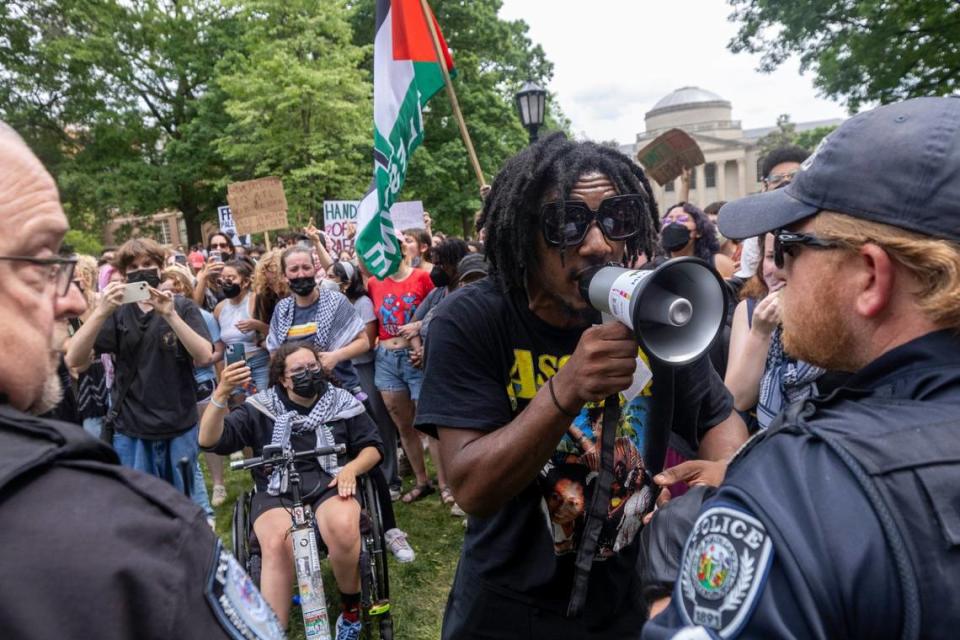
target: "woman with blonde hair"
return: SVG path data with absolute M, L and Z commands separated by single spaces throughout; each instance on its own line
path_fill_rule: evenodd
M 269 325 L 274 310 L 279 300 L 290 295 L 290 291 L 281 269 L 281 257 L 282 251 L 278 249 L 273 249 L 261 255 L 256 265 L 250 290 L 257 296 L 254 307 L 254 318 Z

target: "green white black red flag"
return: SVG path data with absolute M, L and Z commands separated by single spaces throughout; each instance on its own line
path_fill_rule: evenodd
M 422 109 L 429 99 L 444 86 L 443 75 L 420 0 L 377 0 L 377 21 L 374 56 L 374 186 L 359 204 L 356 251 L 372 274 L 382 278 L 394 272 L 401 262 L 402 255 L 390 214 L 390 207 L 396 200 L 404 182 L 411 156 L 424 139 Z M 453 62 L 436 20 L 431 14 L 448 69 L 453 72 Z

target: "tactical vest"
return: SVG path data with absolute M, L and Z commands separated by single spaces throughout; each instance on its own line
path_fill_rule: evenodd
M 771 428 L 749 443 L 748 450 L 760 440 L 780 434 L 815 438 L 827 444 L 856 478 L 878 517 L 899 576 L 903 609 L 902 638 L 955 638 L 960 631 L 960 608 L 956 605 L 960 588 L 960 403 L 920 401 L 880 396 L 852 397 L 846 391 L 841 398 L 836 394 L 821 400 L 808 401 L 791 406 Z
M 91 437 L 79 426 L 36 417 L 18 411 L 7 405 L 0 405 L 0 497 L 19 478 L 30 475 L 42 467 L 74 461 L 103 463 L 106 468 L 115 467 L 119 462 L 115 452 L 108 446 Z

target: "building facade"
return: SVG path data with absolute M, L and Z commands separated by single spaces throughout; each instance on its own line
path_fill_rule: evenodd
M 777 127 L 769 127 L 743 130 L 740 120 L 733 120 L 732 104 L 715 93 L 696 87 L 682 87 L 662 98 L 645 115 L 645 131 L 637 134 L 635 142 L 620 149 L 635 159 L 639 151 L 658 136 L 670 129 L 677 128 L 686 132 L 696 141 L 704 155 L 705 163 L 695 168 L 691 180 L 689 200 L 701 208 L 718 200 L 728 201 L 760 190 L 759 160 L 760 156 L 759 140 Z M 678 177 L 673 183 L 662 186 L 652 181 L 653 190 L 662 211 L 678 201 L 682 181 Z M 796 131 L 800 132 L 822 126 L 840 125 L 841 119 L 796 123 Z
M 104 227 L 102 240 L 105 247 L 110 247 L 120 245 L 124 239 L 132 237 L 150 237 L 167 248 L 187 247 L 187 231 L 184 217 L 180 211 L 167 211 L 159 212 L 150 216 L 126 216 L 114 218 Z

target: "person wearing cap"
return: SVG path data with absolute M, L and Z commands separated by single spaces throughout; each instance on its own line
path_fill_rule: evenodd
M 457 267 L 457 287 L 459 288 L 487 277 L 489 273 L 489 264 L 483 253 L 470 253 L 461 259 Z
M 956 602 L 960 583 L 960 323 L 960 98 L 917 98 L 856 115 L 831 134 L 802 165 L 789 187 L 731 202 L 720 211 L 721 232 L 737 239 L 774 232 L 775 258 L 787 282 L 782 294 L 784 346 L 792 355 L 825 368 L 856 372 L 832 394 L 795 403 L 734 458 L 716 495 L 704 503 L 684 547 L 670 606 L 643 628 L 643 638 L 956 638 L 960 615 Z

